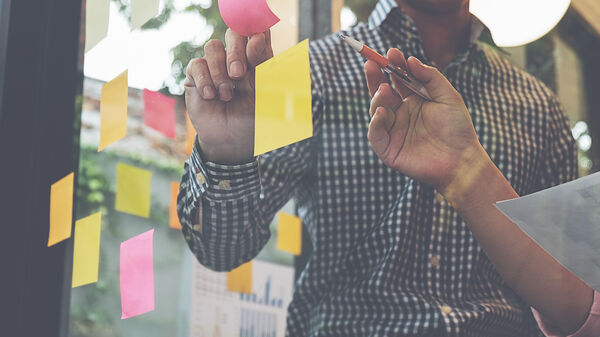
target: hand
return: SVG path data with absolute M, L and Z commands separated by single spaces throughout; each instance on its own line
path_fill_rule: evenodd
M 406 67 L 411 74 L 423 83 L 430 94 L 432 101 L 426 101 L 410 92 L 392 77 L 393 84 L 397 91 L 387 82 L 378 65 L 371 61 L 367 61 L 365 68 L 369 89 L 372 96 L 371 106 L 369 112 L 372 118 L 369 128 L 368 137 L 371 146 L 380 159 L 387 165 L 410 177 L 430 184 L 443 193 L 453 184 L 467 176 L 482 165 L 488 164 L 490 160 L 479 142 L 469 114 L 461 96 L 437 69 L 425 65 L 412 56 L 406 63 L 401 52 L 395 49 L 388 52 L 388 57 L 393 64 Z
M 250 161 L 253 156 L 254 132 L 254 106 L 255 102 L 254 85 L 254 68 L 273 56 L 270 31 L 255 35 L 248 39 L 228 29 L 225 37 L 227 49 L 220 40 L 211 40 L 205 44 L 205 57 L 191 60 L 186 70 L 185 91 L 186 104 L 191 121 L 197 132 L 199 143 L 206 160 L 222 164 L 232 164 Z

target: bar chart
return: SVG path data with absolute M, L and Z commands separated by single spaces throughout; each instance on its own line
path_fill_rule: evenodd
M 226 274 L 212 271 L 196 263 L 194 267 L 193 294 L 190 322 L 190 336 L 201 337 L 229 336 L 234 337 L 281 337 L 285 336 L 286 312 L 293 293 L 294 272 L 293 268 L 260 261 L 253 261 L 252 293 L 245 294 L 228 291 L 226 287 Z

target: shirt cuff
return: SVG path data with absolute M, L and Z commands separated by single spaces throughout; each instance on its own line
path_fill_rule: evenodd
M 200 190 L 203 196 L 210 200 L 217 201 L 224 201 L 242 199 L 252 195 L 260 193 L 260 180 L 258 159 L 255 159 L 251 162 L 233 165 L 223 165 L 210 162 L 204 160 L 198 141 L 196 139 L 190 160 L 196 181 L 200 186 Z
M 600 336 L 600 293 L 594 290 L 594 297 L 592 306 L 589 315 L 585 322 L 578 331 L 566 337 L 595 337 Z M 564 337 L 564 335 L 560 334 L 556 328 L 544 321 L 539 312 L 533 308 L 531 308 L 535 319 L 545 336 L 550 337 Z

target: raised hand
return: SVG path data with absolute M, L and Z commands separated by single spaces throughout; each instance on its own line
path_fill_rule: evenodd
M 225 44 L 218 40 L 212 40 L 206 43 L 204 50 L 204 57 L 191 60 L 187 68 L 185 86 L 186 104 L 191 121 L 198 134 L 198 140 L 206 160 L 222 164 L 232 164 L 250 161 L 253 155 L 254 121 L 254 68 L 273 56 L 270 31 L 247 38 L 236 33 L 229 29 L 226 33 Z
M 432 97 L 432 101 L 426 101 L 408 91 L 398 82 L 394 81 L 394 86 L 397 90 L 387 83 L 378 66 L 373 61 L 367 61 L 365 68 L 372 100 L 369 112 L 372 118 L 369 128 L 368 137 L 371 146 L 380 159 L 387 165 L 415 179 L 426 182 L 443 191 L 453 182 L 458 175 L 470 173 L 489 162 L 489 158 L 479 142 L 469 114 L 461 96 L 437 69 L 422 64 L 418 59 L 411 57 L 405 64 L 412 75 L 423 83 Z M 388 58 L 395 64 L 401 66 L 404 59 L 398 50 L 388 52 Z M 398 90 L 404 98 L 399 95 Z

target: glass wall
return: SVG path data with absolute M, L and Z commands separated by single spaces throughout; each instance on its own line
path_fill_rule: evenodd
M 205 322 L 218 322 L 212 318 L 236 314 L 227 312 L 228 303 L 257 300 L 251 297 L 241 299 L 224 288 L 225 282 L 217 283 L 223 286 L 221 297 L 204 296 L 214 293 L 215 280 L 224 280 L 225 273 L 216 273 L 201 267 L 191 253 L 179 229 L 171 227 L 172 184 L 180 182 L 184 161 L 189 157 L 195 133 L 188 122 L 182 94 L 186 66 L 190 59 L 201 56 L 203 44 L 211 38 L 223 39 L 226 28 L 219 15 L 216 1 L 196 1 L 186 0 L 160 1 L 159 14 L 141 27 L 130 32 L 129 22 L 131 11 L 129 1 L 114 0 L 110 2 L 108 31 L 105 38 L 85 54 L 84 66 L 85 74 L 82 102 L 80 160 L 76 204 L 76 219 L 81 219 L 97 212 L 102 212 L 100 253 L 98 282 L 73 288 L 71 293 L 69 337 L 93 337 L 212 336 L 213 330 L 206 330 Z M 154 264 L 155 310 L 127 319 L 121 319 L 120 274 L 120 243 L 153 228 L 154 232 Z M 126 136 L 103 150 L 98 152 L 101 118 L 100 111 L 103 86 L 126 70 L 128 71 L 127 128 Z M 124 164 L 151 172 L 149 217 L 145 217 L 116 210 L 117 166 Z M 294 279 L 293 255 L 276 249 L 277 229 L 275 218 L 271 226 L 272 238 L 256 259 L 255 273 L 262 268 L 265 275 L 274 270 L 286 275 L 282 281 L 291 292 L 285 294 L 285 301 L 289 302 Z M 145 100 L 145 90 L 165 101 L 173 103 L 175 134 L 173 138 L 148 125 L 147 112 L 150 103 Z M 273 302 L 280 294 L 268 289 L 264 296 L 272 298 L 265 302 L 277 308 L 277 312 L 286 312 L 283 303 Z M 279 41 L 282 49 L 293 45 L 295 40 Z M 292 202 L 284 207 L 283 211 L 294 214 L 294 208 Z M 215 313 L 214 305 L 218 301 L 224 307 Z M 263 280 L 265 286 L 275 287 L 267 280 Z M 133 182 L 120 182 L 125 187 Z M 284 0 L 273 5 L 285 5 Z
M 226 27 L 220 17 L 216 0 L 160 0 L 159 14 L 141 27 L 130 31 L 129 21 L 131 13 L 130 1 L 111 0 L 107 37 L 85 54 L 85 76 L 82 100 L 80 165 L 78 171 L 79 183 L 77 187 L 76 220 L 98 212 L 102 213 L 99 273 L 97 282 L 72 289 L 69 337 L 112 337 L 217 336 L 232 336 L 227 323 L 237 319 L 226 303 L 250 302 L 279 308 L 282 296 L 289 300 L 290 293 L 274 293 L 271 273 L 293 274 L 294 255 L 277 250 L 277 222 L 271 224 L 271 239 L 257 258 L 262 292 L 242 296 L 227 291 L 225 287 L 225 273 L 214 273 L 199 265 L 187 246 L 179 229 L 171 227 L 172 184 L 180 181 L 184 162 L 190 155 L 190 143 L 194 138 L 194 130 L 190 128 L 183 97 L 186 64 L 193 58 L 202 56 L 202 46 L 211 38 L 223 39 Z M 574 47 L 567 43 L 558 28 L 543 40 L 551 45 L 551 54 L 526 47 L 507 49 L 507 57 L 545 79 L 550 79 L 568 113 L 579 149 L 580 174 L 584 175 L 600 169 L 592 164 L 597 159 L 591 150 L 595 140 L 589 120 L 592 109 L 587 103 L 587 96 L 600 89 L 585 86 L 584 74 L 585 64 Z M 120 243 L 153 228 L 154 236 L 155 310 L 136 317 L 121 320 L 119 265 Z M 127 136 L 103 150 L 98 152 L 100 128 L 100 103 L 103 85 L 128 69 L 127 122 Z M 117 168 L 121 163 L 151 172 L 149 217 L 143 217 L 116 210 Z M 144 90 L 159 93 L 160 97 L 173 103 L 175 136 L 171 137 L 149 126 L 146 119 L 147 105 Z M 376 1 L 347 1 L 340 15 L 341 28 L 345 28 L 367 18 Z M 540 55 L 551 66 L 532 68 L 531 60 Z M 282 39 L 280 51 L 297 42 Z M 294 205 L 290 201 L 282 211 L 294 214 Z M 284 7 L 286 0 L 271 0 L 270 5 Z M 286 276 L 278 280 L 292 286 L 293 279 Z M 289 15 L 298 19 L 298 12 Z M 214 323 L 207 327 L 204 322 Z

